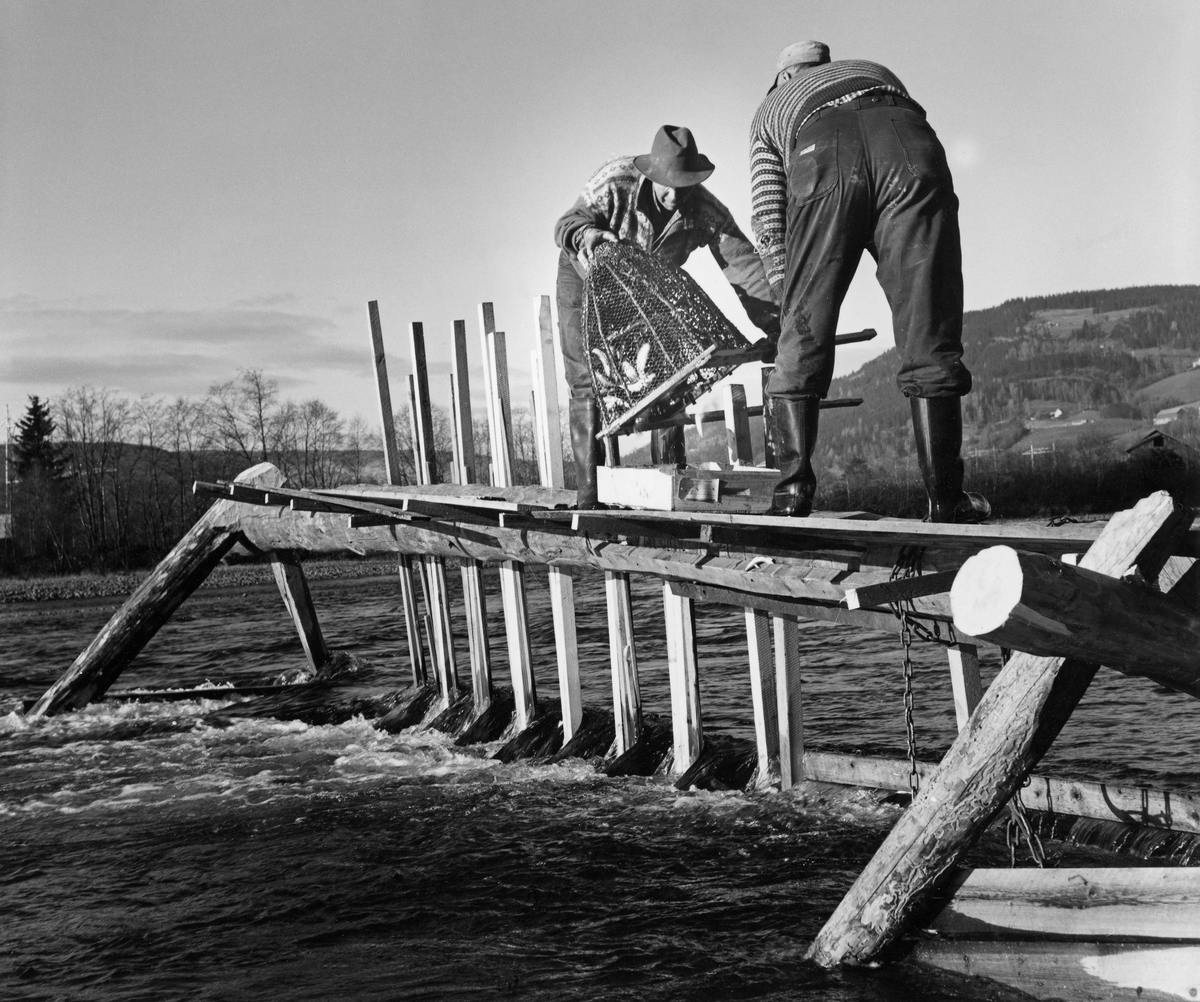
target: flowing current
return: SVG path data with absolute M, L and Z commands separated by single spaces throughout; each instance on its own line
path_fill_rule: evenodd
M 380 577 L 313 581 L 312 589 L 330 647 L 353 655 L 350 671 L 328 686 L 289 697 L 102 703 L 31 726 L 17 711 L 57 677 L 119 605 L 120 598 L 0 605 L 0 1000 L 659 999 L 1004 999 L 1021 997 L 992 983 L 931 971 L 903 961 L 874 969 L 826 972 L 803 961 L 803 952 L 901 810 L 870 791 L 803 785 L 790 793 L 679 792 L 662 779 L 605 778 L 588 762 L 502 765 L 489 757 L 498 744 L 462 749 L 435 731 L 388 734 L 371 726 L 387 694 L 409 683 L 397 582 Z M 1104 670 L 1038 771 L 1200 790 L 1194 701 Z M 300 645 L 273 584 L 195 593 L 120 679 L 117 688 L 267 681 L 304 663 Z M 904 757 L 902 650 L 896 637 L 825 624 L 801 624 L 805 733 L 808 746 Z M 706 733 L 753 737 L 743 615 L 738 609 L 696 607 L 703 717 Z M 922 759 L 937 758 L 954 738 L 953 704 L 942 649 L 914 646 L 916 736 Z M 604 708 L 611 699 L 602 577 L 581 574 L 575 583 L 584 703 Z M 635 629 L 645 711 L 670 713 L 660 585 L 634 579 Z M 553 635 L 544 574 L 530 569 L 530 634 L 539 699 L 557 700 Z M 487 577 L 496 683 L 508 684 L 497 579 Z M 1008 865 L 1003 835 L 993 830 L 972 853 L 973 865 Z M 1052 845 L 1068 861 L 1088 863 L 1090 849 Z M 465 637 L 461 601 L 455 607 L 457 638 Z M 984 660 L 985 684 L 999 664 Z

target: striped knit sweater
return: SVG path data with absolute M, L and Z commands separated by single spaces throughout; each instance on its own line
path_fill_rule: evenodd
M 909 98 L 901 80 L 883 66 L 863 60 L 839 60 L 818 67 L 796 77 L 769 93 L 760 106 L 753 120 L 750 138 L 752 216 L 751 221 L 756 248 L 766 264 L 768 277 L 773 285 L 784 279 L 787 194 L 787 177 L 795 134 L 812 115 L 822 108 L 851 100 L 870 92 L 885 91 Z

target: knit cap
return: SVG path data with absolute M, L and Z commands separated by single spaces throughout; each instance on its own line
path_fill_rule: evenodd
M 830 49 L 825 43 L 809 40 L 790 44 L 781 51 L 778 57 L 775 69 L 777 74 L 788 67 L 799 64 L 821 64 L 830 62 Z

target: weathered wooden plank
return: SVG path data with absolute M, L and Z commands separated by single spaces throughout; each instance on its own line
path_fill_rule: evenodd
M 983 690 L 979 667 L 978 648 L 974 643 L 959 643 L 946 647 L 949 664 L 957 725 L 959 732 L 964 729 L 970 716 L 982 697 Z
M 747 408 L 745 385 L 729 383 L 724 388 L 724 417 L 728 460 L 730 464 L 753 465 L 754 459 Z
M 779 743 L 779 765 L 781 789 L 786 790 L 805 779 L 802 698 L 802 688 L 800 670 L 798 623 L 796 617 L 787 615 L 773 616 L 777 720 Z
M 369 301 L 368 310 L 373 352 L 373 367 L 376 378 L 377 395 L 381 412 L 381 429 L 385 466 L 389 482 L 393 484 L 400 484 L 404 482 L 394 425 L 394 421 L 386 363 L 386 358 L 377 301 Z
M 674 752 L 673 775 L 680 776 L 695 763 L 703 748 L 703 737 L 696 646 L 694 609 L 692 600 L 675 595 L 668 583 L 663 582 L 664 612 L 668 657 Z
M 845 600 L 848 609 L 876 608 L 918 597 L 922 597 L 949 592 L 958 571 L 944 571 L 846 589 Z
M 615 751 L 617 755 L 624 754 L 635 744 L 642 731 L 642 718 L 637 659 L 634 642 L 632 605 L 629 576 L 622 573 L 609 573 L 605 576 L 615 730 Z
M 1185 867 L 1093 868 L 1072 867 L 1055 869 L 974 869 L 961 872 L 949 886 L 950 899 L 926 927 L 941 936 L 972 939 L 1057 939 L 1147 941 L 1200 941 L 1200 870 Z
M 920 791 L 815 940 L 807 956 L 822 965 L 867 962 L 901 933 L 909 919 L 923 908 L 993 816 L 1007 803 L 1067 720 L 1098 667 L 1082 661 L 1017 654 L 1006 663 L 935 773 L 922 783 Z M 1116 577 L 1143 563 L 1146 576 L 1157 575 L 1176 537 L 1192 520 L 1163 492 L 1114 517 L 1080 562 L 1080 566 Z
M 926 940 L 916 944 L 912 957 L 922 964 L 973 977 L 986 978 L 1022 991 L 1034 998 L 1052 998 L 1061 1002 L 1093 1002 L 1098 999 L 1144 1002 L 1175 1002 L 1196 997 L 1200 990 L 1200 946 L 1177 944 L 1034 942 L 1011 943 Z
M 777 701 L 775 694 L 776 679 L 771 647 L 771 628 L 768 614 L 762 610 L 746 608 L 745 613 L 753 716 L 755 727 L 758 768 L 755 785 L 763 789 L 779 779 L 779 735 Z
M 328 659 L 328 651 L 319 622 L 308 584 L 301 565 L 292 554 L 277 553 L 272 555 L 271 565 L 275 580 L 288 612 L 296 627 L 303 649 L 311 667 L 315 671 L 324 666 Z
M 445 709 L 458 697 L 457 659 L 450 615 L 445 563 L 442 558 L 426 557 L 426 563 L 430 592 L 432 641 L 435 653 L 435 661 L 438 671 L 438 685 Z
M 1121 581 L 1082 566 L 1072 567 L 1044 554 L 1024 553 L 1003 545 L 983 550 L 966 561 L 954 581 L 950 596 L 956 627 L 1004 647 L 1045 656 L 1078 656 L 1200 696 L 1200 611 L 1188 609 L 1147 588 Z
M 175 611 L 200 584 L 238 540 L 237 529 L 241 506 L 232 501 L 218 501 L 204 514 L 116 612 L 63 675 L 37 701 L 25 715 L 32 720 L 81 707 L 103 694 Z M 262 488 L 281 485 L 284 476 L 275 467 L 265 463 L 252 467 L 238 476 L 237 480 Z

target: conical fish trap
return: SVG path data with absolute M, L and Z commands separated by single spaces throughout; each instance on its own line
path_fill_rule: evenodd
M 585 279 L 582 307 L 584 334 L 591 364 L 594 393 L 606 425 L 670 378 L 705 349 L 715 344 L 723 348 L 745 347 L 749 342 L 729 321 L 689 274 L 627 244 L 607 243 L 597 251 Z M 701 368 L 654 406 L 656 414 L 672 413 L 697 398 L 727 373 L 723 367 Z

